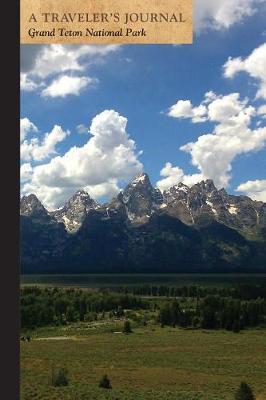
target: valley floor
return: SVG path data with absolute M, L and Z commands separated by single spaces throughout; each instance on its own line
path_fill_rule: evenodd
M 84 323 L 77 323 L 66 327 L 38 328 L 30 342 L 21 342 L 21 400 L 167 400 L 233 400 L 235 391 L 243 379 L 253 387 L 257 400 L 266 399 L 266 329 L 251 329 L 236 333 L 221 331 L 194 330 L 154 326 L 133 327 L 133 333 L 127 335 L 120 333 L 122 322 L 117 321 L 116 326 L 106 323 L 101 325 Z M 52 369 L 66 367 L 69 372 L 69 387 L 53 387 L 51 383 Z M 111 381 L 112 390 L 98 388 L 98 383 L 103 374 L 107 374 Z

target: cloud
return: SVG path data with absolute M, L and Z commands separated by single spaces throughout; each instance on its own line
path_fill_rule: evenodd
M 191 100 L 180 100 L 174 105 L 169 108 L 167 115 L 174 118 L 191 118 L 194 123 L 201 122 L 206 120 L 206 108 L 203 104 L 197 107 L 193 107 L 190 101 Z
M 98 81 L 97 79 L 86 77 L 76 77 L 64 75 L 56 79 L 47 87 L 42 91 L 42 96 L 47 97 L 64 97 L 71 94 L 78 96 L 82 90 L 90 86 L 95 85 Z
M 251 115 L 255 115 L 255 109 L 251 106 L 246 107 L 248 100 L 247 98 L 241 101 L 239 93 L 233 93 L 223 96 L 219 96 L 212 92 L 206 92 L 204 99 L 198 106 L 193 106 L 190 100 L 180 100 L 174 105 L 169 108 L 167 115 L 174 118 L 185 118 L 190 119 L 194 123 L 209 121 L 231 124 L 240 123 L 249 123 Z M 244 121 L 241 121 L 243 117 Z
M 102 63 L 108 55 L 118 51 L 120 45 L 66 45 L 54 44 L 52 45 L 47 45 L 33 46 L 32 50 L 30 45 L 21 46 L 21 90 L 28 91 L 38 91 L 41 87 L 45 87 L 41 92 L 44 96 L 48 95 L 53 97 L 58 96 L 64 97 L 69 94 L 78 94 L 80 85 L 82 89 L 90 84 L 96 82 L 96 78 L 84 76 L 84 72 L 93 64 Z M 66 85 L 66 90 L 61 86 Z M 54 78 L 51 83 L 50 78 Z M 71 71 L 71 76 L 68 75 Z
M 232 126 L 237 126 L 241 127 L 250 123 L 251 117 L 255 115 L 255 111 L 254 107 L 248 105 L 248 99 L 240 100 L 240 93 L 232 93 L 224 96 L 219 96 L 209 103 L 208 108 L 208 118 L 210 121 L 219 122 L 222 126 L 216 126 L 216 132 L 219 132 L 220 128 L 223 130 L 225 128 L 231 129 Z
M 173 167 L 171 163 L 167 162 L 160 172 L 160 176 L 164 177 L 163 178 L 157 182 L 157 186 L 162 192 L 165 190 L 169 189 L 171 187 L 176 185 L 181 182 L 187 185 L 187 186 L 191 186 L 196 183 L 202 180 L 203 180 L 203 176 L 200 174 L 185 175 L 184 171 L 181 168 L 177 167 Z
M 228 29 L 234 25 L 255 14 L 259 10 L 261 5 L 266 2 L 264 0 L 195 0 L 194 7 L 194 28 L 197 33 L 201 33 L 206 30 L 214 30 L 219 31 Z
M 30 63 L 31 67 L 27 69 L 27 73 L 43 78 L 47 78 L 49 76 L 57 74 L 61 74 L 67 71 L 84 71 L 89 64 L 97 62 L 111 53 L 115 52 L 119 49 L 119 45 L 104 45 L 100 46 L 94 45 L 69 45 L 53 44 L 51 45 L 46 45 L 40 46 L 37 50 L 32 53 L 32 59 Z M 21 52 L 25 51 L 23 46 Z M 23 65 L 22 70 L 23 72 Z
M 27 44 L 21 44 L 20 47 L 20 69 L 22 73 L 26 73 L 33 69 L 36 59 L 37 55 L 44 49 L 45 45 Z
M 190 176 L 190 180 L 212 178 L 218 187 L 227 187 L 231 177 L 230 173 L 232 168 L 231 164 L 238 155 L 260 150 L 265 146 L 266 140 L 266 127 L 259 127 L 253 130 L 250 128 L 252 117 L 256 116 L 256 112 L 255 108 L 248 104 L 248 99 L 240 100 L 240 93 L 233 93 L 223 96 L 219 96 L 212 92 L 207 92 L 201 105 L 205 105 L 205 113 L 200 117 L 215 124 L 212 132 L 199 136 L 195 142 L 188 143 L 180 147 L 180 150 L 190 153 L 192 165 L 198 169 L 198 173 Z M 186 179 L 186 175 L 177 167 L 173 167 L 168 163 L 165 168 L 161 171 L 161 175 L 167 177 L 157 183 L 158 187 L 165 187 L 170 183 Z M 179 118 L 189 118 L 193 121 L 195 107 L 189 101 L 189 112 L 179 113 Z
M 20 141 L 22 142 L 30 132 L 38 132 L 38 128 L 36 127 L 34 123 L 33 123 L 27 118 L 23 118 L 21 119 L 20 120 Z
M 194 123 L 209 121 L 215 124 L 212 132 L 199 136 L 197 140 L 186 144 L 180 147 L 180 150 L 190 153 L 192 165 L 198 169 L 199 173 L 189 176 L 192 180 L 196 179 L 209 178 L 213 179 L 215 183 L 218 187 L 227 187 L 231 177 L 232 162 L 238 155 L 260 150 L 266 145 L 266 128 L 263 124 L 263 120 L 266 115 L 266 105 L 260 105 L 257 110 L 249 104 L 248 98 L 241 99 L 239 93 L 232 93 L 224 96 L 218 95 L 211 91 L 205 94 L 203 101 L 197 106 L 193 105 L 190 100 L 178 100 L 174 105 L 169 108 L 167 115 L 171 117 L 180 119 L 185 118 L 189 119 Z M 252 52 L 246 59 L 238 58 L 229 58 L 224 65 L 224 77 L 231 78 L 241 71 L 245 71 L 259 82 L 259 88 L 256 96 L 266 98 L 266 44 L 263 44 Z M 174 167 L 170 164 L 166 163 L 165 167 L 161 170 L 161 174 L 164 178 L 157 183 L 159 187 L 167 188 L 167 186 L 173 183 L 184 182 L 187 176 L 179 167 Z M 250 128 L 253 117 L 260 117 L 263 119 L 255 121 L 257 129 Z
M 31 178 L 33 169 L 30 163 L 25 163 L 21 165 L 20 170 L 20 179 L 22 183 L 27 181 Z
M 209 104 L 208 109 L 208 119 L 217 123 L 216 124 L 212 133 L 203 135 L 198 138 L 196 142 L 189 143 L 181 147 L 180 149 L 190 154 L 191 158 L 192 164 L 197 167 L 204 176 L 213 179 L 218 187 L 227 187 L 230 179 L 231 164 L 236 156 L 253 151 L 262 149 L 266 141 L 266 128 L 259 128 L 252 131 L 249 127 L 251 121 L 251 117 L 255 114 L 254 108 L 248 105 L 246 100 L 241 101 L 237 92 L 229 95 L 220 97 Z
M 245 72 L 251 77 L 258 81 L 258 90 L 255 98 L 261 98 L 266 99 L 266 46 L 266 42 L 260 46 L 252 51 L 252 52 L 248 57 L 244 59 L 240 57 L 236 58 L 229 57 L 229 58 L 223 67 L 224 69 L 224 76 L 228 78 L 233 78 L 237 73 L 241 72 Z
M 266 118 L 266 104 L 262 105 L 258 108 L 257 113 L 257 114 L 263 118 Z
M 32 160 L 37 161 L 41 161 L 50 156 L 56 153 L 55 149 L 57 144 L 65 139 L 70 133 L 70 131 L 64 131 L 59 125 L 55 125 L 50 133 L 46 133 L 42 141 L 35 137 L 30 140 L 24 140 L 21 144 L 20 151 L 21 159 L 27 161 Z M 24 120 L 30 121 L 26 117 Z
M 76 126 L 76 129 L 77 133 L 82 134 L 87 134 L 88 132 L 88 127 L 83 124 L 80 124 Z
M 84 146 L 80 147 L 74 146 L 67 151 L 64 155 L 53 157 L 49 163 L 39 165 L 34 167 L 31 180 L 24 185 L 22 189 L 23 193 L 34 193 L 43 201 L 46 206 L 51 208 L 60 206 L 76 189 L 85 188 L 92 195 L 96 198 L 104 196 L 110 197 L 119 191 L 119 184 L 123 181 L 127 181 L 143 170 L 143 165 L 138 159 L 139 153 L 136 152 L 135 142 L 131 139 L 126 131 L 127 119 L 113 110 L 105 110 L 93 118 L 90 128 L 90 134 L 92 135 Z
M 32 92 L 30 91 L 35 91 L 41 86 L 43 85 L 39 84 L 38 84 L 28 77 L 27 74 L 23 73 L 21 73 L 20 78 L 20 89 L 25 91 Z
M 117 179 L 112 180 L 111 178 L 110 181 L 106 182 L 96 185 L 86 185 L 84 189 L 89 193 L 91 197 L 96 199 L 106 197 L 110 198 L 114 197 L 118 193 L 120 189 L 118 185 Z
M 255 180 L 251 181 L 251 180 L 246 182 L 239 185 L 236 190 L 237 192 L 241 192 L 245 194 L 254 200 L 266 202 L 266 180 Z

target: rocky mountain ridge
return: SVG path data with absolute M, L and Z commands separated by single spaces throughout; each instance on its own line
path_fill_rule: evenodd
M 173 187 L 163 193 L 167 203 L 167 212 L 171 215 L 179 219 L 186 224 L 199 224 L 207 217 L 212 218 L 221 223 L 235 229 L 242 231 L 242 233 L 255 233 L 262 228 L 266 226 L 266 203 L 255 201 L 246 196 L 238 196 L 230 195 L 223 189 L 217 190 L 212 180 L 208 180 L 195 184 L 190 188 L 182 184 Z
M 21 198 L 22 238 L 22 264 L 27 265 L 62 266 L 63 271 L 66 265 L 71 269 L 89 271 L 93 268 L 97 271 L 114 270 L 120 271 L 128 265 L 130 270 L 143 272 L 151 262 L 161 272 L 167 258 L 171 270 L 180 270 L 180 265 L 188 270 L 217 264 L 223 268 L 228 265 L 233 268 L 251 262 L 260 268 L 264 268 L 266 257 L 265 245 L 266 237 L 266 203 L 254 201 L 247 197 L 230 195 L 223 189 L 218 190 L 210 179 L 189 187 L 181 183 L 162 193 L 152 186 L 147 174 L 142 173 L 135 177 L 121 193 L 107 204 L 99 205 L 83 189 L 76 192 L 66 204 L 59 210 L 48 212 L 34 194 Z M 27 241 L 29 237 L 33 240 L 29 245 Z M 156 252 L 161 248 L 161 254 Z
M 212 180 L 206 180 L 189 187 L 180 183 L 161 193 L 159 189 L 153 187 L 147 174 L 143 173 L 135 177 L 118 196 L 106 204 L 101 205 L 91 198 L 85 190 L 78 190 L 66 203 L 62 208 L 49 213 L 33 193 L 21 199 L 21 215 L 47 219 L 50 215 L 51 220 L 63 223 L 68 233 L 74 233 L 78 231 L 90 211 L 98 210 L 105 214 L 105 218 L 110 218 L 118 213 L 133 224 L 141 224 L 147 222 L 153 213 L 164 213 L 178 219 L 188 225 L 202 225 L 206 221 L 213 219 L 237 230 L 252 231 L 266 226 L 266 203 L 255 201 L 246 196 L 238 196 L 230 195 L 223 189 L 217 190 Z

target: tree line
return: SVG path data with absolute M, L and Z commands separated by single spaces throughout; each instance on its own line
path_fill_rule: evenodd
M 113 292 L 106 290 L 88 291 L 90 290 L 54 288 L 26 287 L 21 289 L 21 305 L 20 309 L 22 330 L 32 329 L 43 326 L 54 325 L 60 325 L 80 321 L 93 321 L 97 319 L 100 313 L 101 318 L 105 318 L 105 313 L 112 317 L 123 318 L 125 314 L 124 310 L 146 310 L 151 315 L 155 322 L 165 325 L 209 329 L 225 329 L 237 332 L 248 327 L 255 327 L 265 323 L 266 311 L 266 297 L 244 298 L 241 294 L 238 299 L 234 295 L 224 297 L 219 290 L 217 294 L 209 294 L 210 288 L 203 288 L 201 296 L 189 286 L 184 292 L 184 288 L 178 288 L 178 296 L 165 299 L 144 299 L 136 294 L 124 292 Z
M 191 285 L 176 287 L 177 286 L 161 285 L 140 285 L 117 287 L 115 291 L 126 293 L 131 293 L 138 296 L 169 297 L 181 297 L 202 298 L 208 295 L 218 295 L 222 297 L 231 297 L 236 299 L 247 300 L 262 298 L 266 299 L 266 283 L 260 285 L 248 284 L 242 284 L 218 287 L 210 286 Z
M 75 289 L 43 288 L 37 287 L 27 287 L 21 289 L 21 304 L 20 308 L 21 322 L 21 328 L 33 329 L 37 327 L 52 325 L 58 325 L 72 322 L 97 319 L 97 313 L 102 313 L 112 311 L 114 315 L 120 316 L 123 309 L 142 309 L 147 308 L 148 304 L 140 298 L 130 294 L 106 292 L 92 292 L 83 290 Z
M 162 327 L 163 326 L 167 325 L 175 327 L 175 326 L 200 328 L 207 329 L 224 329 L 238 332 L 242 329 L 257 326 L 265 322 L 266 312 L 266 300 L 262 298 L 242 301 L 239 299 L 227 298 L 223 298 L 216 295 L 209 295 L 196 303 L 196 306 L 189 307 L 184 307 L 183 304 L 175 300 L 169 301 L 160 308 L 158 319 Z

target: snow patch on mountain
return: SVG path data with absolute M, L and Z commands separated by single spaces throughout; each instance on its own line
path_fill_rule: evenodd
M 234 205 L 229 205 L 228 210 L 230 214 L 234 215 L 238 213 L 238 210 L 236 206 Z

